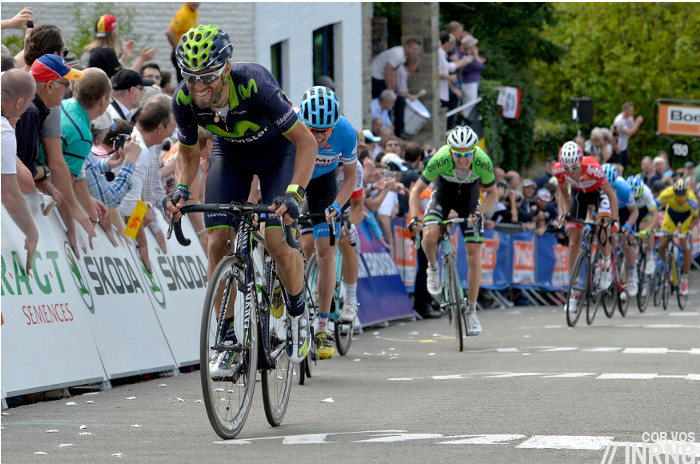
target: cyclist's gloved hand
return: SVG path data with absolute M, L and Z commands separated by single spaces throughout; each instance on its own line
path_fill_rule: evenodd
M 326 207 L 325 214 L 328 216 L 337 216 L 340 212 L 341 209 L 339 203 L 336 201 L 331 204 L 327 209 Z
M 169 206 L 176 206 L 179 202 L 182 199 L 185 204 L 188 200 L 191 193 L 187 187 L 183 184 L 179 184 L 174 191 L 164 197 L 162 202 L 164 211 L 168 211 L 170 209 Z
M 617 233 L 620 229 L 619 221 L 615 220 L 613 220 L 612 223 L 612 231 L 613 233 Z
M 633 226 L 628 222 L 627 222 L 623 225 L 622 229 L 623 233 L 633 234 Z
M 419 219 L 415 217 L 413 217 L 407 226 L 408 230 L 412 233 L 415 233 L 415 230 L 417 225 L 419 221 Z
M 299 208 L 300 203 L 297 195 L 291 192 L 287 192 L 284 196 L 277 197 L 272 201 L 279 207 L 283 205 L 287 207 L 285 213 L 294 220 L 298 219 L 300 213 Z

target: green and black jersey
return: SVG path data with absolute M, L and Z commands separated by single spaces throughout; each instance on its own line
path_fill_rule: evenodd
M 464 171 L 455 168 L 455 164 L 451 153 L 449 145 L 445 145 L 436 152 L 428 163 L 423 172 L 421 178 L 426 184 L 430 184 L 436 177 L 440 176 L 442 180 L 450 183 L 463 184 L 471 184 L 481 180 L 482 185 L 487 188 L 494 184 L 495 178 L 492 161 L 489 157 L 481 148 L 477 147 L 475 152 L 473 161 L 470 170 Z

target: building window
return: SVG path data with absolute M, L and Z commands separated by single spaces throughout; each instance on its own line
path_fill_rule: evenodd
M 271 55 L 271 67 L 270 71 L 280 84 L 282 87 L 283 83 L 283 42 L 278 42 L 278 43 L 271 45 L 270 51 Z
M 313 80 L 315 83 L 319 76 L 325 75 L 334 79 L 334 61 L 335 57 L 334 48 L 334 40 L 333 25 L 329 25 L 318 29 L 313 32 Z

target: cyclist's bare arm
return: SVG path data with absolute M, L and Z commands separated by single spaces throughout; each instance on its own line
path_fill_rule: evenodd
M 563 184 L 559 184 L 559 189 L 561 194 L 560 197 L 562 213 L 562 217 L 566 216 L 569 213 L 570 197 L 568 189 L 565 183 Z
M 422 179 L 418 179 L 411 190 L 409 197 L 409 213 L 413 218 L 417 217 L 420 209 L 420 199 L 421 193 L 429 186 Z
M 343 165 L 343 170 L 344 178 L 335 200 L 341 207 L 349 200 L 357 181 L 357 167 L 356 163 L 352 163 Z M 340 214 L 339 210 L 336 214 Z
M 298 121 L 290 131 L 283 135 L 294 144 L 296 148 L 296 154 L 293 175 L 292 174 L 291 184 L 300 186 L 306 188 L 311 178 L 314 168 L 318 150 L 318 146 L 314 137 L 301 121 Z M 286 206 L 282 205 L 278 215 L 283 215 L 286 211 Z M 270 211 L 276 212 L 278 207 L 275 205 L 271 205 Z
M 615 191 L 609 183 L 606 183 L 601 186 L 601 190 L 608 196 L 610 203 L 611 213 L 614 221 L 617 221 L 619 224 L 619 214 L 617 196 Z
M 182 183 L 189 186 L 193 181 L 198 171 L 200 159 L 200 151 L 198 142 L 190 147 L 180 145 L 176 162 L 176 166 L 175 177 L 178 184 Z M 185 200 L 181 198 L 177 205 L 173 205 L 169 200 L 166 205 L 169 211 L 176 213 L 185 205 Z M 174 219 L 179 220 L 180 215 L 176 214 Z
M 483 202 L 479 208 L 478 207 L 479 212 L 483 215 L 493 207 L 495 206 L 498 200 L 498 194 L 496 182 L 489 187 L 484 189 L 484 192 L 486 196 Z

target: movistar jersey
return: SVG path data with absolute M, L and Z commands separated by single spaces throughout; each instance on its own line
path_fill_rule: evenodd
M 341 115 L 324 147 L 319 147 L 314 170 L 312 175 L 312 179 L 319 177 L 336 169 L 340 161 L 344 164 L 350 164 L 357 161 L 357 133 L 353 126 L 345 117 Z
M 289 132 L 298 121 L 297 115 L 272 74 L 263 66 L 252 63 L 236 63 L 232 65 L 229 77 L 229 106 L 221 110 L 208 108 L 198 108 L 184 81 L 179 84 L 173 98 L 173 113 L 178 126 L 177 132 L 179 141 L 183 146 L 193 146 L 198 140 L 198 126 L 202 126 L 220 138 L 220 141 L 240 146 L 246 149 L 261 148 L 277 141 L 281 135 Z
M 614 185 L 615 190 L 618 201 L 618 208 L 621 209 L 626 207 L 628 208 L 632 206 L 636 203 L 634 198 L 631 192 L 631 188 L 624 178 L 618 177 L 615 182 Z
M 492 161 L 488 156 L 481 148 L 477 147 L 476 148 L 470 170 L 464 171 L 456 169 L 450 149 L 450 145 L 445 145 L 436 152 L 428 163 L 423 172 L 421 178 L 426 184 L 430 184 L 437 176 L 441 176 L 444 181 L 455 183 L 474 183 L 480 179 L 484 187 L 489 187 L 495 183 L 495 178 Z

